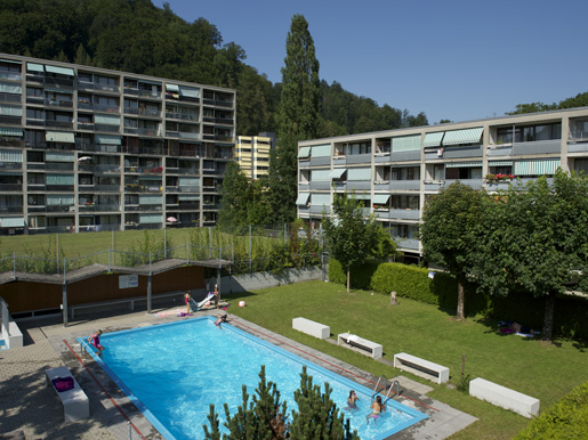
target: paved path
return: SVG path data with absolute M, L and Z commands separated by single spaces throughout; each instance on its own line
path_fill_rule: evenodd
M 28 440 L 125 440 L 142 438 L 135 429 L 147 440 L 164 440 L 161 436 L 100 368 L 96 366 L 90 357 L 82 352 L 75 338 L 86 337 L 100 327 L 107 332 L 174 321 L 181 317 L 157 318 L 142 311 L 115 316 L 99 316 L 89 320 L 77 320 L 65 328 L 56 317 L 19 321 L 18 324 L 24 335 L 25 347 L 0 352 L 0 434 L 22 430 Z M 444 439 L 474 422 L 475 418 L 425 396 L 432 388 L 402 376 L 397 376 L 403 391 L 398 400 L 429 415 L 428 419 L 389 438 L 391 440 L 407 440 Z M 232 316 L 234 325 L 261 338 L 370 388 L 377 379 L 369 374 L 338 360 L 237 317 Z M 90 399 L 90 419 L 66 425 L 63 420 L 63 407 L 52 388 L 46 386 L 45 369 L 66 365 L 74 375 Z M 197 316 L 217 313 L 213 310 L 197 312 Z

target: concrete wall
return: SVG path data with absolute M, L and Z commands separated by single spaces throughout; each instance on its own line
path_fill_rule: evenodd
M 305 269 L 292 269 L 288 270 L 281 276 L 274 275 L 269 272 L 262 272 L 245 275 L 233 276 L 225 277 L 221 278 L 221 283 L 220 287 L 221 293 L 221 297 L 228 294 L 255 290 L 289 284 L 312 280 L 320 280 L 322 276 L 322 268 L 313 267 Z M 209 280 L 210 290 L 214 289 L 215 279 Z

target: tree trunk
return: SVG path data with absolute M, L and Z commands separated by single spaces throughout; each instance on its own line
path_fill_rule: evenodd
M 348 267 L 347 274 L 347 292 L 349 295 L 350 291 L 350 267 Z
M 544 320 L 544 325 L 542 333 L 542 340 L 551 342 L 553 338 L 553 325 L 554 317 L 555 297 L 555 293 L 552 292 L 548 294 L 546 300 Z
M 458 282 L 458 295 L 457 312 L 456 314 L 458 319 L 462 320 L 465 319 L 465 291 L 462 282 Z

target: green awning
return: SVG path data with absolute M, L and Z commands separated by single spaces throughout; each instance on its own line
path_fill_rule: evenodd
M 23 161 L 23 154 L 22 150 L 0 150 L 0 162 L 7 163 L 22 163 Z
M 388 201 L 390 197 L 390 194 L 375 194 L 372 200 L 373 205 L 374 204 L 386 204 Z
M 158 205 L 162 204 L 163 200 L 163 196 L 161 195 L 140 195 L 139 198 L 139 204 L 142 205 Z
M 17 137 L 23 137 L 24 133 L 23 129 L 19 128 L 5 127 L 0 127 L 0 135 L 2 136 Z
M 331 201 L 331 197 L 330 194 L 312 194 L 311 200 L 311 204 L 315 206 L 321 206 L 325 205 L 330 206 Z
M 72 174 L 46 174 L 45 177 L 47 185 L 74 185 L 75 181 L 75 176 Z
M 4 58 L 0 58 L 0 62 L 10 63 L 15 64 L 21 64 L 21 61 L 9 59 Z
M 179 86 L 175 84 L 171 84 L 167 83 L 165 85 L 166 91 L 174 92 L 179 93 Z
M 423 146 L 426 147 L 439 147 L 443 138 L 444 132 L 436 132 L 434 133 L 428 133 L 426 134 Z
M 371 196 L 368 194 L 356 194 L 354 195 L 357 200 L 370 200 Z
M 509 166 L 511 166 L 513 165 L 513 161 L 490 161 L 489 164 L 490 167 Z
M 180 95 L 192 98 L 200 98 L 200 89 L 183 86 L 180 86 Z
M 443 145 L 473 144 L 481 143 L 481 137 L 483 132 L 483 128 L 476 128 L 472 129 L 468 129 L 449 131 L 445 132 L 445 135 L 443 139 Z
M 310 196 L 310 194 L 308 193 L 300 193 L 296 201 L 296 205 L 306 205 Z
M 47 72 L 52 73 L 68 76 L 75 76 L 74 71 L 72 68 L 67 68 L 48 65 L 46 65 L 45 68 Z
M 200 178 L 190 177 L 180 177 L 178 180 L 178 185 L 181 187 L 199 187 L 200 185 Z
M 71 206 L 75 205 L 75 200 L 73 195 L 46 195 L 46 205 L 55 206 Z
M 140 214 L 139 219 L 139 223 L 142 224 L 154 224 L 163 223 L 163 215 L 161 214 Z
M 27 63 L 27 71 L 37 72 L 42 73 L 46 72 L 45 71 L 44 65 L 40 64 L 31 63 Z
M 121 145 L 121 137 L 119 136 L 97 135 L 95 135 L 95 139 L 96 143 L 103 145 Z
M 551 159 L 549 160 L 538 160 L 516 161 L 514 164 L 514 174 L 518 176 L 551 175 L 555 174 L 556 170 L 560 165 L 560 159 Z
M 311 157 L 326 157 L 331 156 L 331 147 L 330 143 L 325 145 L 315 146 L 311 147 Z
M 347 170 L 347 181 L 371 181 L 371 168 L 351 168 Z
M 311 182 L 314 181 L 326 181 L 330 180 L 330 170 L 326 169 L 328 170 L 312 170 L 311 173 Z
M 340 179 L 342 175 L 346 172 L 347 169 L 345 168 L 340 168 L 338 169 L 333 169 L 330 174 L 331 179 Z
M 24 228 L 25 225 L 24 218 L 20 217 L 18 218 L 0 218 L 0 227 L 3 228 Z
M 95 114 L 94 118 L 94 122 L 97 124 L 112 125 L 116 126 L 120 125 L 120 117 L 107 115 Z
M 482 162 L 457 162 L 453 163 L 446 163 L 445 166 L 447 168 L 467 168 L 478 167 L 482 167 Z
M 298 156 L 300 158 L 308 158 L 310 154 L 310 147 L 301 147 L 299 151 Z
M 18 106 L 1 104 L 0 107 L 0 115 L 9 116 L 21 116 L 23 115 L 23 111 L 21 106 Z
M 57 132 L 47 131 L 46 134 L 46 141 L 49 142 L 73 143 L 75 143 L 74 134 L 75 133 L 63 132 Z
M 46 152 L 45 155 L 45 161 L 48 162 L 71 162 L 71 163 L 75 162 L 75 158 L 73 153 L 50 152 Z
M 198 195 L 179 195 L 178 197 L 178 201 L 198 201 L 200 200 L 200 196 Z
M 392 152 L 415 151 L 420 150 L 421 146 L 421 135 L 415 135 L 413 136 L 406 136 L 402 137 L 392 138 Z

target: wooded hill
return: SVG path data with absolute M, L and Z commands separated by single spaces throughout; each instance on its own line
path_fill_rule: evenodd
M 280 103 L 281 83 L 273 84 L 253 67 L 245 64 L 246 51 L 235 42 L 225 43 L 220 32 L 215 25 L 201 17 L 190 24 L 175 14 L 167 3 L 163 8 L 156 7 L 151 0 L 1 0 L 0 5 L 0 52 L 60 61 L 232 88 L 238 90 L 237 135 L 255 135 L 263 131 L 276 131 L 278 127 L 275 117 Z M 406 110 L 397 109 L 387 105 L 379 106 L 374 100 L 354 95 L 335 82 L 330 85 L 323 81 L 321 85 L 322 105 L 321 137 L 398 128 L 404 126 L 426 125 L 428 121 L 424 113 L 413 116 Z M 288 31 L 284 28 L 284 46 Z

